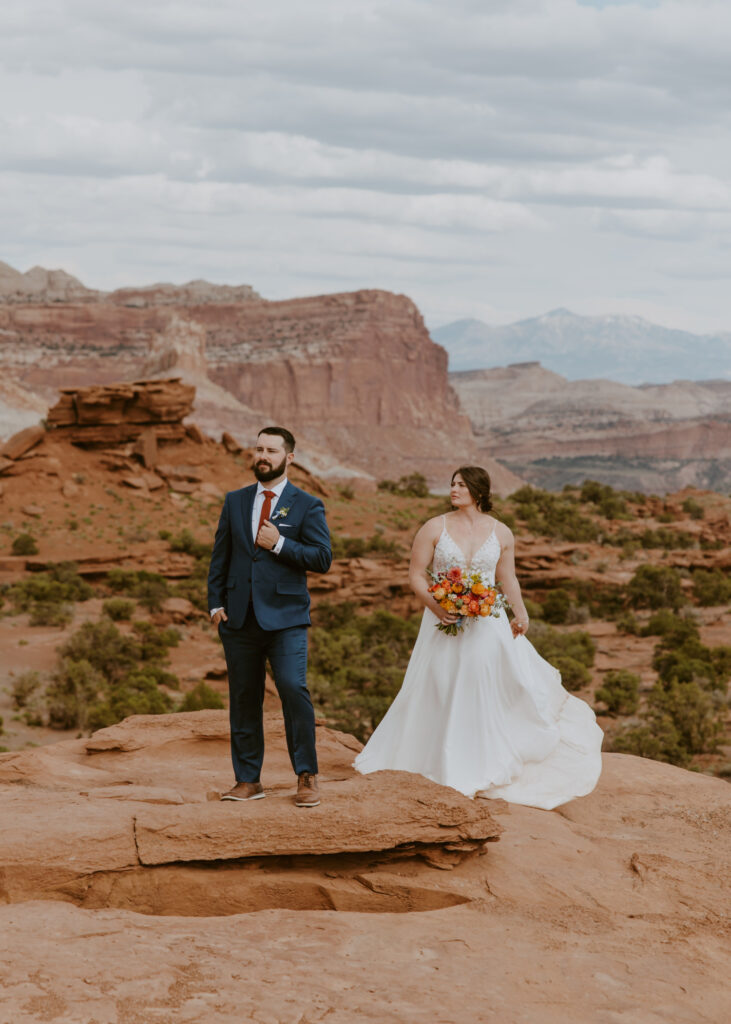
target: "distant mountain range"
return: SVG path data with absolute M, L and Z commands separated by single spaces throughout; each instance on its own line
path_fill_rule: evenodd
M 592 317 L 578 315 L 560 307 L 541 316 L 501 326 L 492 326 L 475 319 L 459 320 L 430 331 L 432 338 L 448 351 L 450 371 L 481 369 L 535 361 L 570 380 L 603 378 L 633 385 L 689 380 L 731 379 L 731 332 L 712 335 L 700 335 L 659 326 L 636 316 L 609 315 Z

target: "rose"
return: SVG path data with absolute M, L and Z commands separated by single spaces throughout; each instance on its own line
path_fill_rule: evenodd
M 479 613 L 480 609 L 480 603 L 476 600 L 471 600 L 469 603 L 469 610 L 471 614 L 475 615 Z
M 474 584 L 471 588 L 471 592 L 476 595 L 481 595 L 486 592 L 486 588 L 483 584 L 478 582 Z
M 439 587 L 433 591 L 433 596 L 437 602 L 441 602 L 446 595 L 446 591 L 443 587 Z
M 453 582 L 461 581 L 462 575 L 460 567 L 455 566 L 448 570 L 447 575 L 446 573 L 448 579 Z
M 479 616 L 484 617 L 490 615 L 491 608 L 488 603 L 483 603 L 480 607 L 479 612 Z

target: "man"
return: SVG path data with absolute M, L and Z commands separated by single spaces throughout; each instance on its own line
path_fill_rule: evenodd
M 258 436 L 253 468 L 259 483 L 231 492 L 226 497 L 216 533 L 208 580 L 208 607 L 223 643 L 228 668 L 232 759 L 236 783 L 221 799 L 243 801 L 265 797 L 260 778 L 264 749 L 262 710 L 265 686 L 265 665 L 268 658 L 283 707 L 286 737 L 290 759 L 299 783 L 294 803 L 301 808 L 320 804 L 314 711 L 306 683 L 307 655 L 307 631 L 310 621 L 306 571 L 326 573 L 333 561 L 323 502 L 287 481 L 286 470 L 294 458 L 295 438 L 283 427 L 265 427 Z

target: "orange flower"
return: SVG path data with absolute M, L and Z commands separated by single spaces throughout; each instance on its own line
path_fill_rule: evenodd
M 479 596 L 486 592 L 486 587 L 481 583 L 477 583 L 472 586 L 471 591 L 474 594 Z
M 489 615 L 491 610 L 490 606 L 487 603 L 483 603 L 480 608 L 479 613 L 480 617 L 485 617 Z

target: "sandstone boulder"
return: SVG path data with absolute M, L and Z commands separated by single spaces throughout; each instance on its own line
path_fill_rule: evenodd
M 10 437 L 0 448 L 0 459 L 16 459 L 23 455 L 36 445 L 44 438 L 46 431 L 42 425 L 38 424 L 24 429 Z

